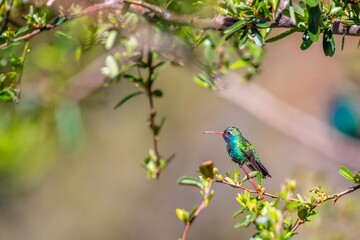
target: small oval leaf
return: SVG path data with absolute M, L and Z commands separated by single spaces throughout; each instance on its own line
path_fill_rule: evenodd
M 157 89 L 152 92 L 152 93 L 154 96 L 159 98 L 163 96 L 163 94 L 161 90 Z
M 355 180 L 354 179 L 353 175 L 346 167 L 342 166 L 340 166 L 339 171 L 340 175 L 341 175 L 345 178 L 351 181 Z
M 323 34 L 323 50 L 325 55 L 328 56 L 332 57 L 334 55 L 335 51 L 335 42 L 333 37 L 332 32 L 330 28 L 329 28 L 325 30 Z
M 290 35 L 293 33 L 298 31 L 298 28 L 294 28 L 287 30 L 277 35 L 266 40 L 264 41 L 267 43 L 269 43 L 277 41 Z
M 179 183 L 177 184 L 189 186 L 193 186 L 197 187 L 201 189 L 203 188 L 203 186 L 202 182 L 198 179 L 193 177 L 183 176 L 184 177 L 180 177 L 177 182 Z
M 117 103 L 113 109 L 117 109 L 119 107 L 127 101 L 132 98 L 139 95 L 145 93 L 142 91 L 137 91 L 139 92 L 135 92 L 128 95 L 123 98 Z
M 184 209 L 177 208 L 175 211 L 177 216 L 179 220 L 185 223 L 187 222 L 189 217 L 189 213 Z

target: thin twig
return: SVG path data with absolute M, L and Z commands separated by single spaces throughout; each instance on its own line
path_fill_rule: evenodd
M 6 42 L 0 45 L 0 49 L 8 46 L 12 43 L 30 39 L 35 36 L 44 31 L 48 31 L 53 29 L 61 25 L 70 20 L 73 20 L 81 17 L 104 9 L 113 8 L 118 8 L 119 6 L 111 1 L 105 1 L 105 2 L 88 7 L 83 9 L 83 10 L 76 14 L 68 17 L 65 17 L 65 20 L 60 24 L 49 23 L 39 28 L 37 28 L 26 34 L 19 37 L 15 38 L 8 42 Z
M 28 52 L 29 47 L 29 43 L 30 42 L 26 41 L 25 42 L 23 49 L 22 55 L 20 59 L 21 63 L 19 72 L 19 76 L 16 82 L 16 103 L 18 103 L 20 97 L 21 87 L 21 81 L 23 73 L 24 64 L 27 52 Z
M 250 176 L 247 171 L 244 167 L 243 165 L 239 164 L 240 167 L 246 175 L 249 181 L 252 185 L 256 191 L 262 201 L 264 199 L 263 196 L 261 188 L 260 190 L 259 187 L 254 182 Z
M 308 212 L 310 212 L 320 205 L 320 204 L 330 200 L 334 199 L 333 205 L 334 204 L 335 204 L 338 199 L 350 193 L 351 193 L 360 188 L 360 184 L 349 188 L 339 193 L 338 193 L 331 195 L 328 196 L 323 199 L 319 199 L 319 200 L 314 202 L 312 206 L 309 208 Z M 300 226 L 306 222 L 306 220 L 304 220 L 298 219 L 293 227 L 291 231 L 294 233 Z
M 184 232 L 183 230 L 182 240 L 186 240 L 192 223 L 199 215 L 203 209 L 207 207 L 208 201 L 206 200 L 210 195 L 212 190 L 212 186 L 215 180 L 213 179 L 211 179 L 208 186 L 207 187 L 204 191 L 203 199 L 199 206 L 195 212 L 190 219 L 186 222 Z
M 257 191 L 243 186 L 238 184 L 234 184 L 227 182 L 223 180 L 215 180 L 215 182 L 223 184 L 230 186 L 234 188 L 239 188 L 243 190 L 245 190 L 251 193 L 256 193 L 257 195 Z M 265 196 L 276 199 L 280 197 L 281 198 L 288 201 L 299 201 L 298 199 L 289 197 L 285 198 L 280 196 L 265 192 L 261 193 Z
M 157 129 L 158 127 L 155 122 L 156 113 L 157 113 L 154 102 L 153 89 L 152 90 L 154 74 L 155 69 L 153 65 L 153 54 L 149 47 L 147 57 L 148 75 L 146 83 L 146 92 L 149 102 L 149 108 L 150 106 L 149 115 L 149 126 L 152 131 L 153 137 L 152 136 L 153 142 L 153 147 L 156 158 L 155 161 L 157 165 L 156 176 L 158 178 L 160 174 L 160 170 L 159 168 L 161 157 L 158 145 L 159 137 L 157 134 Z

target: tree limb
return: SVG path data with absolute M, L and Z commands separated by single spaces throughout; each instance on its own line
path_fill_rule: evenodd
M 224 30 L 238 21 L 236 18 L 219 15 L 211 18 L 199 18 L 198 16 L 188 15 L 180 15 L 166 10 L 159 7 L 140 0 L 112 0 L 110 1 L 105 1 L 86 8 L 74 15 L 67 17 L 68 20 L 78 18 L 101 10 L 108 9 L 122 10 L 125 2 L 126 3 L 130 4 L 129 9 L 130 12 L 143 16 L 151 20 L 158 18 L 162 19 L 168 23 L 191 26 L 199 29 Z M 337 34 L 353 36 L 360 36 L 360 24 L 355 24 L 351 26 L 347 26 L 342 23 L 340 19 L 334 19 L 331 29 L 333 34 Z M 22 36 L 13 39 L 9 42 L 0 45 L 0 49 L 10 45 L 11 43 L 29 39 L 35 36 L 41 32 L 51 30 L 57 26 L 56 24 L 46 24 L 45 26 L 36 29 Z M 271 24 L 271 28 L 292 28 L 297 27 L 290 18 L 280 13 L 276 19 Z

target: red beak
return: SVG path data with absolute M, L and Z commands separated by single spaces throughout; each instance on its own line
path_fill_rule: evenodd
M 208 131 L 205 131 L 202 133 L 207 134 L 215 134 L 224 135 L 224 132 Z

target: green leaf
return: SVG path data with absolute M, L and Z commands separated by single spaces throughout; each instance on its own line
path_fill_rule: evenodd
M 184 177 L 180 177 L 177 182 L 181 185 L 192 186 L 199 187 L 197 188 L 203 189 L 203 186 L 204 188 L 202 181 L 197 178 L 186 176 L 182 176 Z
M 265 19 L 256 19 L 252 22 L 258 27 L 263 28 L 267 28 L 271 26 L 271 22 Z
M 298 211 L 298 216 L 301 220 L 306 221 L 307 219 L 308 213 L 308 209 L 309 208 L 305 207 L 302 206 Z
M 314 5 L 316 6 L 311 7 L 308 9 L 309 13 L 308 22 L 308 33 L 311 41 L 314 42 L 318 40 L 320 32 L 321 13 L 320 6 L 318 5 Z
M 163 94 L 161 90 L 157 89 L 152 92 L 152 93 L 154 96 L 159 98 L 163 96 Z
M 286 37 L 292 34 L 293 33 L 297 32 L 299 29 L 295 27 L 295 28 L 290 29 L 283 32 L 277 35 L 267 39 L 267 40 L 264 41 L 267 43 L 269 43 L 277 41 Z
M 116 109 L 122 105 L 130 99 L 139 95 L 143 94 L 145 92 L 141 91 L 137 91 L 137 92 L 132 93 L 128 95 L 123 98 L 117 103 L 113 109 Z
M 297 194 L 297 198 L 299 199 L 300 203 L 304 203 L 303 204 L 307 202 L 305 201 L 304 200 L 300 194 Z
M 243 59 L 240 59 L 236 61 L 229 66 L 230 71 L 231 70 L 234 70 L 248 65 L 249 63 L 248 61 Z
M 176 210 L 175 211 L 177 216 L 179 220 L 185 223 L 189 220 L 189 213 L 184 209 L 176 208 Z
M 24 26 L 20 28 L 16 31 L 15 36 L 21 35 L 20 34 L 25 32 L 29 30 L 31 28 L 27 25 L 25 26 Z
M 224 16 L 228 15 L 228 10 L 218 6 L 213 6 L 214 10 L 221 14 L 222 15 L 226 15 Z
M 211 81 L 207 75 L 203 73 L 202 73 L 198 74 L 199 75 L 193 77 L 194 82 L 200 86 L 207 89 L 211 89 L 212 87 L 213 86 Z
M 232 34 L 233 34 L 237 31 L 238 31 L 246 25 L 250 20 L 250 18 L 246 18 L 242 20 L 240 20 L 232 25 L 226 29 L 224 31 L 224 37 L 226 41 Z
M 198 208 L 198 206 L 194 206 L 192 210 L 189 215 L 188 219 L 191 219 L 195 213 Z
M 318 210 L 314 210 L 316 209 L 313 210 L 307 214 L 307 218 L 309 219 L 314 216 L 318 213 Z
M 351 181 L 355 180 L 354 179 L 353 175 L 346 167 L 342 166 L 340 166 L 339 171 L 340 175 L 341 175 L 345 178 Z
M 262 182 L 263 178 L 261 173 L 259 172 L 257 172 L 256 176 L 258 184 L 258 185 L 262 186 Z
M 5 89 L 0 90 L 0 100 L 2 101 L 9 102 L 16 101 L 17 99 L 15 91 L 9 88 L 5 88 Z
M 259 47 L 263 46 L 264 42 L 263 43 L 263 38 L 261 34 L 256 27 L 252 26 L 251 28 L 252 32 L 252 36 L 251 34 L 254 43 Z
M 239 215 L 247 211 L 248 211 L 248 209 L 244 207 L 245 208 L 238 209 L 237 212 L 236 210 L 232 216 L 233 219 L 237 217 Z
M 253 171 L 249 173 L 250 178 L 253 178 L 257 176 L 258 172 L 259 171 Z M 247 180 L 248 180 L 247 176 L 244 176 L 244 177 L 241 182 L 241 184 L 245 182 Z
M 341 11 L 342 7 L 335 7 L 331 9 L 330 14 L 335 14 Z
M 271 206 L 276 208 L 280 202 L 281 198 L 280 195 L 276 200 L 276 201 L 271 202 Z
M 246 218 L 241 220 L 240 220 L 234 224 L 234 228 L 238 228 L 244 225 L 245 225 L 245 224 L 247 220 Z
M 77 61 L 79 61 L 81 57 L 82 53 L 82 49 L 80 46 L 76 48 L 74 54 L 74 59 Z
M 290 17 L 294 24 L 295 24 L 297 23 L 295 15 L 295 13 L 292 0 L 290 0 L 289 3 L 289 7 Z
M 245 219 L 243 219 L 239 221 L 234 224 L 234 228 L 238 228 L 242 226 L 247 226 L 251 224 L 256 218 L 256 213 L 252 212 L 246 216 Z
M 234 171 L 234 180 L 237 184 L 238 183 L 240 178 L 240 174 L 238 170 L 235 168 Z
M 319 4 L 319 0 L 305 0 L 305 3 L 311 7 L 314 7 L 318 5 Z
M 71 35 L 62 31 L 57 31 L 56 34 L 57 36 L 65 39 L 74 40 L 74 37 Z
M 138 78 L 132 75 L 126 74 L 124 74 L 123 77 L 124 78 L 129 81 L 132 82 L 134 82 L 137 83 L 142 81 Z
M 238 45 L 238 48 L 241 49 L 244 47 L 247 42 L 248 38 L 248 33 L 249 29 L 247 28 L 246 27 L 243 31 L 243 32 L 240 37 Z
M 325 30 L 323 34 L 323 50 L 325 55 L 328 56 L 332 57 L 334 55 L 335 51 L 335 42 L 333 37 L 332 32 L 330 28 L 329 28 Z

